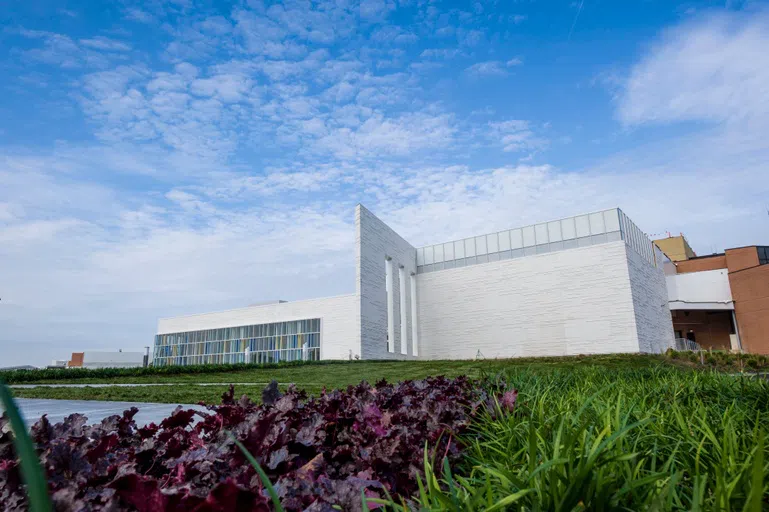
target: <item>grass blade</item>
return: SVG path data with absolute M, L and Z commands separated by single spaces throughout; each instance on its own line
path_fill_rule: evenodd
M 234 435 L 230 432 L 227 433 L 231 439 L 242 452 L 251 465 L 256 471 L 262 483 L 267 490 L 273 503 L 276 512 L 284 512 L 276 491 L 273 486 L 268 477 L 261 467 L 258 462 L 240 441 L 236 439 Z
M 38 456 L 33 443 L 28 434 L 26 426 L 16 405 L 12 398 L 9 390 L 4 383 L 0 382 L 0 400 L 4 408 L 14 434 L 14 445 L 21 464 L 21 473 L 26 484 L 30 511 L 35 512 L 48 512 L 52 510 L 52 506 L 48 493 L 47 481 L 43 469 L 40 464 Z

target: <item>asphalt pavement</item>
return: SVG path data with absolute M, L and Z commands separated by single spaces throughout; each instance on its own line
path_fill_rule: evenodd
M 47 414 L 48 419 L 53 423 L 60 422 L 67 416 L 74 413 L 84 414 L 88 419 L 88 424 L 99 423 L 104 418 L 116 414 L 120 415 L 124 411 L 133 407 L 137 407 L 139 411 L 134 418 L 138 426 L 143 426 L 152 422 L 159 423 L 176 409 L 177 405 L 173 404 L 146 403 L 138 402 L 94 401 L 68 400 L 34 399 L 17 398 L 16 402 L 26 423 L 30 425 L 39 420 L 43 414 Z M 204 407 L 197 405 L 183 405 L 184 409 L 189 408 L 205 411 Z

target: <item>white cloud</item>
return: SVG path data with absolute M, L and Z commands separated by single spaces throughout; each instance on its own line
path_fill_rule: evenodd
M 511 59 L 506 62 L 506 66 L 509 67 L 519 66 L 523 64 L 523 60 L 520 57 L 516 57 Z
M 18 32 L 25 37 L 42 41 L 42 46 L 24 50 L 22 53 L 26 58 L 67 69 L 74 69 L 86 67 L 103 68 L 109 66 L 115 59 L 124 59 L 123 53 L 130 51 L 132 47 L 125 43 L 101 36 L 79 40 L 77 42 L 67 35 L 51 32 L 23 29 Z
M 97 36 L 89 39 L 80 39 L 79 41 L 81 45 L 94 49 L 108 51 L 123 52 L 131 50 L 131 46 L 126 43 L 101 36 Z
M 476 76 L 503 76 L 507 74 L 507 71 L 503 63 L 499 61 L 484 61 L 472 65 L 465 69 L 466 73 Z
M 151 14 L 143 10 L 136 8 L 127 8 L 125 11 L 125 18 L 132 21 L 149 24 L 157 22 L 157 19 Z
M 659 122 L 692 121 L 740 122 L 757 120 L 769 114 L 769 66 L 765 66 L 766 50 L 769 46 L 769 13 L 750 11 L 746 13 L 724 13 L 697 18 L 667 31 L 664 35 L 632 69 L 618 99 L 617 117 L 626 125 Z
M 254 86 L 252 80 L 245 76 L 236 74 L 220 74 L 207 78 L 194 80 L 190 85 L 190 89 L 192 93 L 200 96 L 215 97 L 226 103 L 237 102 L 247 98 L 253 102 L 254 96 L 249 94 Z
M 509 152 L 532 151 L 542 149 L 547 146 L 548 142 L 545 138 L 536 135 L 533 130 L 530 122 L 523 120 L 510 120 L 502 122 L 493 122 L 487 123 L 490 129 L 489 136 L 493 141 L 499 141 L 505 152 Z
M 424 58 L 446 59 L 447 60 L 455 57 L 462 54 L 461 50 L 457 48 L 429 48 L 431 49 L 426 49 L 421 52 L 420 56 Z

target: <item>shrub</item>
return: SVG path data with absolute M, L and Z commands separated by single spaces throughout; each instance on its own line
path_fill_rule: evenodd
M 254 369 L 269 369 L 310 365 L 320 365 L 337 363 L 341 361 L 326 360 L 322 361 L 290 361 L 274 363 L 255 363 L 184 365 L 174 365 L 154 367 L 85 369 L 87 368 L 52 368 L 32 370 L 14 370 L 0 371 L 0 379 L 9 384 L 15 384 L 45 380 L 105 379 L 119 377 L 133 377 L 150 376 L 221 373 Z
M 467 378 L 432 378 L 392 385 L 381 382 L 372 387 L 364 382 L 345 391 L 331 391 L 308 401 L 305 394 L 292 387 L 282 396 L 275 383 L 265 390 L 262 405 L 256 405 L 245 396 L 236 402 L 233 389 L 224 395 L 222 405 L 214 406 L 192 427 L 196 411 L 179 409 L 160 423 L 138 428 L 134 420 L 135 408 L 89 427 L 84 416 L 74 413 L 63 422 L 52 426 L 44 417 L 31 428 L 46 471 L 55 507 L 70 510 L 106 509 L 171 510 L 270 510 L 259 476 L 234 443 L 230 433 L 255 457 L 275 487 L 285 510 L 332 510 L 331 505 L 340 505 L 345 510 L 361 510 L 361 491 L 372 497 L 409 496 L 418 491 L 416 474 L 423 465 L 425 445 L 435 457 L 456 462 L 460 452 L 456 438 L 465 432 L 472 417 L 480 411 L 497 411 L 495 399 Z M 22 509 L 25 504 L 18 465 L 9 434 L 4 432 L 0 419 L 0 510 Z M 509 393 L 498 397 L 509 408 L 514 407 L 515 397 Z

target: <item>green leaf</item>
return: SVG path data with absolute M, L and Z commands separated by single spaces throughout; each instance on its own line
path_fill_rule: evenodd
M 256 459 L 250 453 L 240 441 L 236 439 L 234 435 L 230 432 L 227 433 L 230 438 L 242 452 L 251 465 L 256 471 L 263 485 L 267 490 L 273 503 L 276 512 L 284 512 L 276 491 L 273 486 L 268 477 L 261 467 Z
M 26 426 L 8 388 L 0 381 L 0 400 L 4 408 L 14 434 L 14 446 L 21 462 L 21 473 L 26 484 L 29 503 L 30 512 L 47 512 L 52 511 L 52 507 L 48 492 L 47 482 L 44 471 L 40 464 L 38 456 L 33 443 L 28 434 Z

